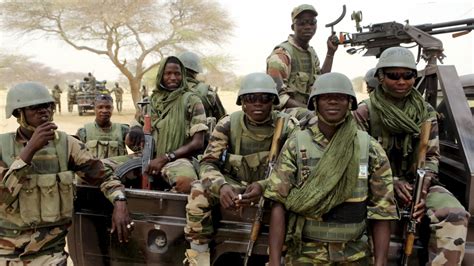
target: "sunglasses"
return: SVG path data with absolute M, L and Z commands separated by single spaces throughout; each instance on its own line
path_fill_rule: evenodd
M 42 109 L 48 109 L 53 107 L 53 103 L 44 103 L 40 104 L 34 105 L 26 107 L 24 108 L 27 110 L 36 111 Z
M 388 79 L 393 80 L 398 80 L 401 78 L 403 78 L 405 80 L 409 80 L 416 77 L 417 73 L 413 71 L 409 71 L 407 72 L 400 73 L 398 72 L 384 72 L 384 74 Z
M 302 26 L 309 25 L 313 26 L 317 24 L 317 20 L 315 19 L 310 19 L 304 20 L 296 19 L 295 24 L 299 26 Z
M 257 101 L 261 103 L 266 104 L 274 101 L 275 97 L 274 95 L 268 94 L 246 94 L 242 96 L 241 96 L 243 101 L 249 103 L 256 103 Z

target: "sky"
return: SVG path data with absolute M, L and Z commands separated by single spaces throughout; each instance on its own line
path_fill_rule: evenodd
M 230 55 L 233 59 L 232 70 L 238 75 L 244 75 L 253 72 L 265 72 L 265 59 L 276 45 L 287 39 L 291 32 L 291 10 L 296 6 L 303 3 L 311 3 L 318 12 L 318 29 L 310 44 L 314 47 L 320 59 L 324 60 L 327 49 L 326 40 L 330 33 L 330 29 L 323 26 L 338 18 L 342 11 L 342 5 L 346 4 L 347 10 L 345 18 L 334 28 L 336 32 L 355 32 L 355 25 L 351 18 L 351 12 L 360 10 L 364 13 L 361 25 L 366 26 L 370 24 L 394 21 L 404 24 L 407 19 L 411 25 L 430 23 L 437 23 L 468 18 L 474 18 L 474 1 L 439 0 L 357 1 L 340 0 L 324 1 L 314 1 L 266 0 L 255 1 L 243 0 L 239 1 L 225 0 L 217 0 L 225 8 L 236 25 L 232 36 L 226 43 L 208 48 L 210 52 Z M 84 51 L 78 51 L 55 39 L 45 39 L 25 40 L 0 32 L 0 50 L 4 51 L 29 55 L 32 59 L 58 70 L 80 72 L 93 72 L 98 79 L 117 80 L 120 74 L 108 58 Z M 450 34 L 436 35 L 443 41 L 446 57 L 443 64 L 455 65 L 459 75 L 474 73 L 474 31 L 466 35 L 453 39 Z M 347 47 L 340 46 L 335 56 L 332 71 L 344 73 L 351 78 L 364 75 L 367 70 L 375 66 L 377 61 L 374 57 L 362 57 L 363 53 L 351 55 L 346 53 Z M 425 64 L 422 60 L 417 69 L 422 69 Z M 416 56 L 416 50 L 412 49 Z

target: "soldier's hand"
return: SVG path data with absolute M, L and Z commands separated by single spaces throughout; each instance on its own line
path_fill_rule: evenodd
M 115 201 L 113 213 L 112 218 L 112 225 L 111 234 L 117 231 L 118 239 L 120 243 L 127 242 L 129 238 L 130 234 L 134 227 L 134 225 L 129 216 L 129 214 L 126 201 Z
M 417 220 L 417 222 L 421 222 L 421 218 L 424 216 L 426 208 L 426 203 L 425 199 L 422 198 L 417 205 L 415 205 L 414 213 L 413 214 L 413 218 Z
M 242 195 L 242 199 L 238 199 L 238 194 L 234 201 L 236 203 L 237 207 L 244 206 L 253 206 L 253 205 L 258 203 L 260 198 L 263 193 L 263 190 L 259 183 L 255 182 L 254 182 L 247 187 L 245 191 Z
M 27 144 L 27 147 L 31 149 L 31 150 L 35 152 L 39 150 L 49 143 L 49 141 L 54 140 L 55 136 L 55 131 L 58 127 L 53 123 L 51 122 L 47 122 L 42 124 L 36 128 Z
M 133 126 L 130 130 L 125 139 L 126 144 L 130 149 L 134 151 L 139 147 L 140 149 L 143 147 L 144 143 L 144 133 L 142 128 L 138 126 Z
M 338 38 L 334 32 L 333 34 L 328 37 L 327 42 L 328 54 L 332 56 L 333 56 L 338 48 L 339 39 Z
M 235 207 L 234 199 L 237 195 L 233 189 L 233 187 L 229 185 L 225 184 L 223 185 L 222 185 L 219 192 L 220 192 L 220 202 L 221 206 L 227 209 Z
M 399 180 L 395 180 L 394 183 L 394 187 L 396 194 L 397 195 L 399 199 L 401 199 L 403 204 L 405 204 L 405 205 L 410 203 L 412 199 L 412 192 L 413 188 L 411 184 L 410 185 L 407 181 Z
M 150 161 L 150 162 L 146 170 L 146 173 L 149 175 L 155 176 L 159 176 L 163 167 L 168 163 L 168 159 L 165 155 L 161 155 L 156 158 Z

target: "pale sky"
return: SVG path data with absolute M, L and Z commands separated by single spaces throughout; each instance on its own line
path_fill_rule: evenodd
M 265 59 L 276 45 L 285 40 L 291 32 L 291 21 L 290 14 L 293 7 L 303 3 L 309 3 L 314 5 L 318 12 L 318 29 L 311 43 L 322 61 L 326 53 L 326 40 L 331 30 L 323 26 L 336 19 L 342 11 L 342 5 L 346 3 L 347 11 L 346 16 L 335 28 L 336 32 L 355 32 L 355 25 L 350 16 L 353 11 L 363 10 L 363 20 L 361 25 L 365 26 L 370 24 L 393 21 L 404 23 L 408 19 L 411 25 L 430 23 L 437 23 L 468 18 L 474 18 L 474 1 L 433 0 L 363 1 L 334 0 L 330 1 L 314 1 L 266 0 L 255 1 L 244 0 L 240 1 L 218 0 L 229 12 L 236 25 L 233 36 L 227 43 L 210 48 L 213 52 L 227 54 L 234 58 L 234 72 L 239 75 L 244 75 L 248 73 L 265 71 Z M 21 53 L 32 56 L 34 60 L 41 62 L 55 69 L 66 71 L 91 72 L 99 79 L 116 80 L 120 74 L 108 59 L 88 52 L 75 50 L 59 41 L 39 39 L 32 41 L 19 40 L 0 32 L 0 49 L 9 52 Z M 446 57 L 443 64 L 455 64 L 459 75 L 474 73 L 474 32 L 461 37 L 453 39 L 450 34 L 436 35 L 443 41 Z M 346 74 L 351 78 L 362 75 L 378 61 L 373 57 L 364 57 L 360 54 L 350 55 L 345 52 L 347 48 L 340 46 L 336 54 L 332 70 Z M 422 69 L 425 64 L 423 60 L 417 69 Z

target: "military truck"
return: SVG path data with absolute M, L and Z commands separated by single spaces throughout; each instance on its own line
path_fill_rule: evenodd
M 96 81 L 96 85 L 95 88 L 89 88 L 89 84 L 85 81 L 81 81 L 79 84 L 78 89 L 75 96 L 75 103 L 77 106 L 79 116 L 83 115 L 89 110 L 94 110 L 94 101 L 97 95 L 102 94 L 111 94 L 106 87 L 106 80 L 103 81 Z
M 439 115 L 441 160 L 439 178 L 455 195 L 472 215 L 474 211 L 474 164 L 474 75 L 470 75 L 459 77 L 454 65 L 438 65 L 437 61 L 444 57 L 442 43 L 431 35 L 443 32 L 456 32 L 473 30 L 474 19 L 443 23 L 414 26 L 392 22 L 373 24 L 367 27 L 368 31 L 342 35 L 338 43 L 366 48 L 370 56 L 378 56 L 384 49 L 404 43 L 415 43 L 420 46 L 423 58 L 427 60 L 427 67 L 419 72 L 416 87 L 424 94 L 427 101 L 437 108 Z M 184 238 L 185 210 L 187 195 L 160 191 L 143 190 L 139 188 L 139 184 L 127 184 L 128 205 L 135 227 L 130 242 L 120 245 L 110 234 L 112 205 L 105 199 L 97 188 L 86 186 L 78 186 L 73 227 L 68 237 L 69 250 L 75 265 L 143 265 L 147 264 L 162 265 L 179 265 L 183 263 L 184 255 L 187 244 Z M 217 208 L 214 213 L 216 234 L 211 245 L 211 264 L 216 265 L 241 265 L 246 252 L 256 208 L 252 207 L 236 212 Z M 249 265 L 263 265 L 267 259 L 268 231 L 268 206 L 267 206 L 259 236 L 255 244 Z M 402 244 L 401 235 L 394 230 L 391 241 L 389 253 L 389 265 L 398 265 Z M 470 221 L 464 265 L 474 265 L 474 222 Z M 426 247 L 419 237 L 415 245 L 415 254 L 410 257 L 410 266 L 426 261 Z M 141 176 L 140 164 L 126 175 L 137 177 Z M 351 47 L 348 52 L 354 52 Z M 444 29 L 451 26 L 455 28 Z

